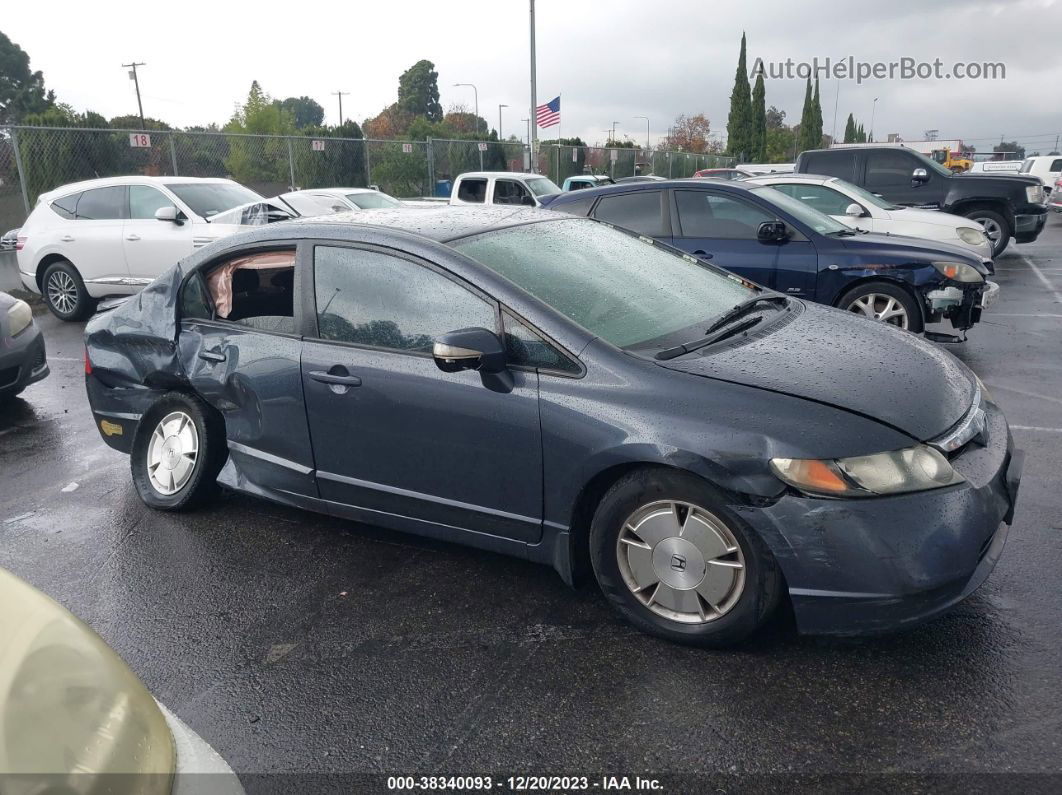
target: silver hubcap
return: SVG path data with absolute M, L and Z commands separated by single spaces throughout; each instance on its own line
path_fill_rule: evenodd
M 164 496 L 175 494 L 185 486 L 193 473 L 198 453 L 198 436 L 194 421 L 184 412 L 176 411 L 166 415 L 159 423 L 153 433 L 147 451 L 147 463 L 149 479 L 154 489 Z
M 995 221 L 991 219 L 975 219 L 981 224 L 984 229 L 986 235 L 994 246 L 1000 239 L 1002 232 L 1000 225 Z
M 71 314 L 77 306 L 78 298 L 78 290 L 73 278 L 67 273 L 63 271 L 55 271 L 49 276 L 47 288 L 49 303 L 63 314 Z
M 723 522 L 706 510 L 690 503 L 666 501 L 651 503 L 640 508 L 627 519 L 619 535 L 616 550 L 620 573 L 626 585 L 639 601 L 654 613 L 668 619 L 684 623 L 699 624 L 716 620 L 731 610 L 742 594 L 745 581 L 744 557 L 735 536 Z
M 901 303 L 892 296 L 872 293 L 855 299 L 848 307 L 848 311 L 864 315 L 869 318 L 889 323 L 903 329 L 908 329 L 909 321 L 907 312 Z

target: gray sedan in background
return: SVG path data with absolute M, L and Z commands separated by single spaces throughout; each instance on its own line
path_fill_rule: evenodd
M 11 398 L 23 391 L 27 386 L 46 377 L 49 373 L 43 336 L 33 320 L 31 308 L 27 303 L 8 294 L 0 292 L 0 400 Z

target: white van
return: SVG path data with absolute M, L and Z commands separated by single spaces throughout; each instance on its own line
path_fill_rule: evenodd
M 1020 173 L 1032 175 L 1040 178 L 1049 189 L 1062 174 L 1062 156 L 1057 155 L 1035 156 L 1026 158 L 1021 164 Z

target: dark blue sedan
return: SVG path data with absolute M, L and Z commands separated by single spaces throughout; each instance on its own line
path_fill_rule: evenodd
M 569 584 L 592 574 L 612 604 L 637 627 L 675 641 L 707 645 L 731 644 L 757 629 L 783 598 L 791 603 L 802 632 L 853 633 L 886 630 L 932 617 L 963 599 L 984 581 L 1002 553 L 1022 465 L 1001 412 L 973 374 L 955 358 L 917 336 L 762 288 L 657 242 L 598 222 L 536 209 L 435 208 L 375 211 L 276 224 L 224 239 L 191 255 L 125 304 L 95 317 L 87 326 L 85 371 L 89 402 L 104 442 L 130 455 L 133 484 L 147 506 L 184 511 L 211 496 L 217 483 L 279 503 L 506 553 L 553 566 Z
M 962 249 L 919 239 L 857 232 L 774 188 L 710 179 L 700 179 L 611 186 L 549 197 L 548 209 L 600 219 L 662 241 L 779 292 L 838 307 L 915 332 L 922 332 L 926 324 L 947 319 L 954 328 L 964 331 L 978 322 L 986 302 L 996 296 L 985 279 L 989 272 L 986 263 Z

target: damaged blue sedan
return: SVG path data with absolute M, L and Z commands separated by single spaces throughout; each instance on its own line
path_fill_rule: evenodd
M 636 627 L 673 641 L 706 646 L 731 645 L 757 630 L 782 600 L 789 600 L 802 633 L 855 634 L 899 629 L 939 614 L 974 592 L 999 560 L 1012 520 L 1022 461 L 1000 410 L 974 374 L 946 351 L 896 328 L 768 290 L 665 245 L 594 220 L 514 207 L 380 210 L 276 224 L 225 239 L 186 258 L 138 295 L 87 324 L 85 372 L 91 409 L 104 442 L 130 455 L 133 484 L 146 505 L 162 510 L 189 510 L 223 486 L 284 504 L 551 564 L 570 585 L 593 575 L 611 604 Z

